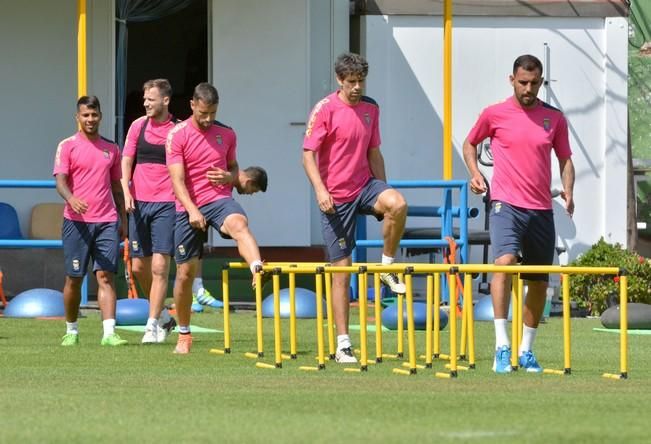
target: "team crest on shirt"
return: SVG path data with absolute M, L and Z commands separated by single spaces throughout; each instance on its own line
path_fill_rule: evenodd
M 219 145 L 222 145 L 223 144 L 223 140 L 221 135 L 216 135 L 216 140 Z
M 108 149 L 104 149 L 103 152 L 104 158 L 109 159 L 110 157 L 110 155 Z
M 134 240 L 133 242 L 132 240 L 132 248 L 134 251 L 135 252 L 139 251 L 139 245 L 138 241 Z
M 185 256 L 186 252 L 184 245 L 180 244 L 177 249 L 178 249 L 178 251 L 181 256 Z
M 365 112 L 364 115 L 364 119 L 367 125 L 370 125 L 371 121 L 371 120 L 370 116 L 368 112 Z
M 80 262 L 78 259 L 74 259 L 72 262 L 72 265 L 73 271 L 77 272 L 80 271 Z
M 544 118 L 543 121 L 543 127 L 545 131 L 549 131 L 551 127 L 551 122 L 549 118 Z
M 338 239 L 339 248 L 342 250 L 345 250 L 346 248 L 346 240 L 342 238 L 340 239 Z

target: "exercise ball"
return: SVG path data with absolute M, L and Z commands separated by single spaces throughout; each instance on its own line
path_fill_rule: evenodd
M 65 315 L 64 306 L 62 291 L 44 288 L 37 288 L 24 291 L 15 296 L 7 305 L 4 311 L 4 317 L 28 318 L 39 317 L 60 317 Z
M 149 315 L 149 301 L 146 299 L 121 299 L 116 301 L 116 325 L 121 325 L 125 326 L 132 325 L 146 325 Z
M 391 330 L 396 330 L 398 326 L 398 304 L 391 304 L 382 311 L 382 324 L 387 328 Z M 426 326 L 427 308 L 427 304 L 420 302 L 413 302 L 414 320 L 414 327 L 418 330 L 425 330 Z M 439 308 L 440 318 L 440 330 L 444 329 L 448 322 L 448 316 L 446 312 L 440 309 Z M 403 303 L 403 326 L 406 330 L 408 319 L 406 303 Z M 432 308 L 432 323 L 433 321 L 434 308 Z
M 491 295 L 487 295 L 489 296 L 484 296 L 478 299 L 474 307 L 474 313 L 473 311 L 475 321 L 494 321 L 494 314 Z M 508 320 L 512 320 L 512 314 L 511 305 L 509 305 Z
M 634 330 L 641 329 L 646 330 L 651 329 L 651 305 L 642 303 L 627 303 L 627 328 Z M 620 305 L 616 305 L 609 308 L 602 313 L 600 319 L 604 327 L 610 329 L 620 329 Z
M 306 288 L 297 287 L 295 290 L 295 296 L 296 318 L 316 318 L 316 293 Z M 280 301 L 280 314 L 281 318 L 289 318 L 290 314 L 289 288 L 284 288 L 279 291 Z M 262 317 L 274 317 L 274 298 L 273 293 L 264 298 L 262 305 Z M 323 300 L 323 314 L 325 319 L 326 313 L 326 307 L 325 300 Z

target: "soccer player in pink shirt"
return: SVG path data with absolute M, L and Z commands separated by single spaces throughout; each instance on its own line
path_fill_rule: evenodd
M 549 265 L 553 263 L 555 244 L 555 232 L 552 208 L 551 183 L 551 152 L 557 157 L 563 188 L 562 197 L 565 201 L 566 212 L 571 217 L 574 211 L 573 191 L 575 175 L 568 135 L 568 124 L 562 112 L 537 98 L 542 82 L 543 67 L 539 59 L 531 55 L 522 55 L 515 60 L 510 80 L 513 87 L 513 95 L 502 102 L 484 109 L 465 141 L 463 147 L 463 155 L 471 176 L 470 187 L 475 194 L 482 194 L 488 190 L 477 165 L 477 145 L 489 137 L 494 161 L 494 169 L 491 184 L 490 236 L 495 265 L 514 265 L 520 253 L 524 265 Z M 543 372 L 533 352 L 533 345 L 544 306 L 549 275 L 535 274 L 522 274 L 528 287 L 523 315 L 523 336 L 518 355 L 518 365 L 528 372 Z M 496 340 L 496 349 L 493 370 L 498 373 L 511 373 L 511 351 L 507 328 L 507 318 L 510 299 L 511 277 L 503 273 L 493 273 L 491 284 Z
M 379 108 L 374 100 L 362 94 L 369 64 L 358 54 L 346 53 L 338 57 L 335 64 L 335 74 L 340 88 L 316 104 L 310 115 L 303 144 L 303 166 L 314 190 L 317 202 L 321 211 L 321 225 L 329 260 L 334 266 L 346 266 L 352 263 L 351 256 L 355 243 L 356 220 L 357 214 L 369 214 L 384 222 L 383 228 L 384 242 L 382 264 L 392 264 L 404 229 L 407 209 L 407 205 L 402 195 L 387 185 L 383 156 L 380 151 Z M 348 332 L 350 275 L 346 273 L 332 273 L 333 306 L 338 342 L 335 358 L 340 363 L 356 363 Z M 405 286 L 394 273 L 381 273 L 381 280 L 395 293 L 405 293 Z
M 192 117 L 178 124 L 169 134 L 166 144 L 167 164 L 176 198 L 175 259 L 177 266 L 174 296 L 179 326 L 179 337 L 174 353 L 189 354 L 192 343 L 190 327 L 193 279 L 196 273 L 198 260 L 202 253 L 207 227 L 211 226 L 219 232 L 222 237 L 235 239 L 240 254 L 249 265 L 252 272 L 262 265 L 258 245 L 248 226 L 248 220 L 243 209 L 232 197 L 232 190 L 240 177 L 236 156 L 236 134 L 231 128 L 215 120 L 219 99 L 217 90 L 209 83 L 201 83 L 195 87 L 191 103 Z M 237 190 L 247 194 L 257 191 L 240 182 Z
M 175 207 L 173 190 L 166 164 L 165 143 L 169 133 L 178 121 L 168 112 L 173 89 L 167 79 L 154 79 L 143 83 L 143 99 L 146 115 L 135 120 L 129 128 L 122 156 L 122 188 L 124 192 L 126 210 L 129 215 L 129 245 L 132 261 L 132 271 L 141 287 L 149 296 L 149 315 L 142 340 L 142 344 L 162 343 L 176 324 L 175 320 L 168 316 L 159 323 L 164 306 L 164 302 L 167 292 L 170 259 L 173 254 Z
M 66 278 L 63 292 L 67 328 L 61 346 L 75 346 L 79 344 L 78 318 L 82 282 L 91 258 L 98 285 L 98 301 L 103 321 L 103 335 L 101 346 L 119 346 L 128 343 L 115 333 L 115 313 L 116 293 L 114 285 L 114 277 L 118 267 L 119 247 L 120 238 L 124 238 L 127 229 L 123 195 L 120 183 L 120 153 L 117 145 L 100 136 L 99 127 L 102 115 L 99 100 L 94 96 L 82 96 L 77 102 L 76 116 L 80 129 L 76 134 L 59 143 L 56 153 L 53 173 L 56 179 L 56 190 L 66 202 L 63 217 L 62 235 Z

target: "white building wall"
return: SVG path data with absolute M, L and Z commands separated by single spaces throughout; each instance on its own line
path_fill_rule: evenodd
M 454 19 L 453 42 L 453 178 L 468 178 L 462 156 L 463 141 L 482 109 L 511 95 L 513 91 L 508 79 L 515 57 L 525 53 L 536 55 L 546 64 L 544 76 L 550 80 L 548 87 L 541 88 L 540 97 L 565 112 L 570 126 L 570 138 L 577 175 L 575 190 L 576 211 L 573 219 L 566 217 L 559 199 L 554 202 L 558 244 L 567 246 L 571 260 L 603 236 L 609 241 L 626 243 L 625 209 L 626 159 L 626 32 L 625 19 L 569 18 L 458 17 Z M 362 49 L 371 64 L 366 93 L 380 102 L 381 112 L 382 147 L 390 179 L 442 179 L 443 49 L 441 16 L 365 16 L 362 22 Z M 410 204 L 417 205 L 440 203 L 438 193 L 406 192 Z M 408 226 L 426 226 L 434 222 L 430 219 L 408 220 Z M 553 188 L 561 188 L 557 162 L 553 166 Z M 472 221 L 470 228 L 483 229 L 483 215 Z M 379 237 L 378 224 L 369 224 L 370 235 Z M 480 198 L 473 196 L 471 205 L 483 208 Z M 483 169 L 490 176 L 490 169 Z

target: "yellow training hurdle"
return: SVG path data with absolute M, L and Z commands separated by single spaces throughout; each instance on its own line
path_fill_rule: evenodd
M 320 370 L 325 368 L 325 343 L 322 302 L 325 292 L 329 359 L 334 359 L 334 328 L 332 320 L 332 300 L 330 274 L 335 273 L 358 274 L 359 300 L 360 334 L 360 367 L 356 369 L 347 368 L 346 371 L 366 372 L 369 363 L 367 345 L 367 301 L 368 273 L 374 273 L 376 342 L 374 363 L 382 363 L 384 358 L 403 356 L 403 341 L 402 322 L 398 321 L 398 334 L 397 355 L 384 354 L 381 329 L 380 288 L 379 272 L 402 273 L 406 287 L 408 361 L 403 365 L 409 369 L 393 368 L 397 374 L 415 374 L 418 368 L 432 368 L 432 358 L 450 360 L 446 367 L 450 372 L 435 372 L 436 377 L 455 378 L 459 370 L 475 368 L 474 326 L 471 273 L 506 273 L 512 275 L 512 347 L 517 350 L 522 334 L 523 282 L 519 274 L 561 274 L 563 305 L 563 370 L 545 369 L 544 373 L 566 375 L 571 374 L 571 333 L 569 292 L 570 276 L 574 274 L 619 275 L 620 309 L 620 373 L 604 373 L 603 377 L 611 379 L 626 379 L 628 375 L 627 308 L 627 271 L 616 267 L 590 267 L 472 264 L 402 264 L 384 265 L 372 263 L 356 263 L 350 266 L 332 266 L 328 263 L 312 262 L 272 262 L 260 267 L 256 273 L 256 305 L 257 353 L 245 353 L 251 358 L 264 358 L 263 344 L 261 272 L 272 273 L 274 297 L 274 333 L 275 365 L 256 363 L 260 368 L 281 368 L 283 358 L 295 359 L 297 354 L 295 303 L 295 274 L 314 274 L 317 304 L 317 353 L 318 367 L 301 367 L 302 370 Z M 413 306 L 413 286 L 412 279 L 415 274 L 426 275 L 426 300 L 427 310 L 424 366 L 417 364 Z M 290 317 L 290 356 L 281 353 L 279 295 L 279 279 L 281 274 L 289 275 Z M 438 308 L 440 304 L 440 273 L 447 273 L 449 280 L 449 354 L 442 354 L 440 348 L 440 317 Z M 247 263 L 233 262 L 224 266 L 222 277 L 224 304 L 224 350 L 212 349 L 212 353 L 222 354 L 231 352 L 231 337 L 229 312 L 228 269 L 248 269 Z M 457 343 L 457 274 L 464 274 L 463 309 L 461 319 L 461 342 Z M 398 319 L 402 320 L 402 300 L 398 296 Z M 517 369 L 517 352 L 512 357 L 512 366 Z M 468 367 L 458 365 L 458 361 L 467 359 Z

